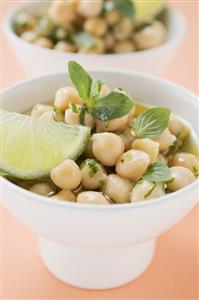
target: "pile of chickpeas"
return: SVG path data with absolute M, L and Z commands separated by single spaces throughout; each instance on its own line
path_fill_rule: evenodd
M 189 129 L 185 123 L 178 117 L 171 114 L 168 126 L 162 134 L 152 139 L 146 138 L 140 139 L 136 138 L 134 133 L 130 126 L 134 117 L 142 111 L 141 106 L 137 105 L 128 114 L 120 118 L 108 121 L 96 120 L 88 111 L 85 116 L 85 126 L 92 127 L 92 133 L 84 153 L 76 162 L 70 159 L 66 159 L 52 169 L 50 173 L 50 181 L 42 182 L 38 182 L 30 187 L 30 191 L 56 199 L 80 203 L 95 204 L 113 204 L 135 202 L 152 199 L 162 196 L 166 193 L 174 192 L 193 182 L 199 174 L 199 160 L 194 154 L 177 151 L 171 154 L 170 152 L 171 146 L 178 140 L 182 145 L 189 133 Z M 80 111 L 84 101 L 79 96 L 75 88 L 70 86 L 66 86 L 61 88 L 56 92 L 53 105 L 38 104 L 32 109 L 31 116 L 42 119 L 47 119 L 59 121 L 74 125 L 80 125 Z M 162 162 L 169 166 L 173 181 L 166 183 L 155 183 L 142 179 L 143 176 L 150 164 L 158 161 Z M 104 85 L 100 92 L 101 96 L 107 95 L 111 90 L 110 86 Z M 73 111 L 73 103 L 78 109 Z M 58 114 L 53 114 L 55 106 Z
M 60 51 L 76 53 L 89 54 L 122 53 L 137 51 L 155 47 L 163 43 L 166 38 L 166 28 L 162 20 L 157 18 L 140 22 L 124 17 L 114 8 L 110 10 L 106 10 L 107 4 L 115 0 L 97 0 L 93 1 L 87 0 L 60 0 L 58 1 L 53 1 L 49 8 L 43 13 L 36 15 L 32 15 L 25 12 L 19 14 L 15 17 L 14 24 L 14 30 L 23 40 L 45 48 L 54 49 Z M 79 33 L 83 34 L 80 41 L 78 39 Z

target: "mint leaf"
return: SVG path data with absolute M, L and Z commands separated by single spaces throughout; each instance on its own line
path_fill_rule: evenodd
M 121 16 L 126 17 L 130 18 L 128 19 L 133 19 L 133 18 L 135 15 L 135 7 L 132 1 L 133 0 L 114 0 L 115 7 Z
M 148 109 L 148 110 L 140 114 L 135 118 L 134 119 L 133 123 L 131 126 L 133 129 L 135 133 L 136 137 L 141 139 L 144 138 L 153 138 L 160 135 L 168 126 L 169 118 L 171 112 L 170 109 L 166 108 L 159 107 L 155 107 L 155 108 Z
M 101 80 L 93 80 L 91 85 L 91 89 L 90 96 L 91 98 L 96 97 L 99 95 L 101 89 L 105 82 Z
M 95 40 L 92 35 L 86 32 L 81 32 L 74 34 L 72 39 L 73 39 L 74 42 L 80 47 L 85 49 L 89 49 L 93 47 L 95 44 L 96 43 Z
M 87 105 L 84 103 L 81 108 L 80 115 L 79 116 L 80 124 L 83 125 L 85 124 L 85 114 L 88 110 Z
M 91 88 L 92 80 L 88 74 L 79 64 L 74 61 L 69 61 L 68 66 L 69 75 L 71 80 L 71 81 L 78 92 L 79 96 L 84 100 L 88 100 L 90 96 L 90 92 Z
M 172 180 L 172 179 L 171 175 L 170 170 L 166 165 L 165 163 L 161 162 L 156 162 L 151 164 L 150 164 L 147 170 L 143 176 L 142 179 L 145 180 L 152 182 L 168 182 Z
M 76 104 L 72 102 L 69 103 L 69 108 L 71 108 L 72 112 L 77 113 L 79 112 L 78 108 Z
M 91 110 L 92 115 L 96 118 L 100 120 L 106 121 L 122 117 L 130 112 L 134 105 L 133 101 L 129 96 L 122 92 L 117 91 L 113 91 L 104 97 L 95 97 L 95 105 Z

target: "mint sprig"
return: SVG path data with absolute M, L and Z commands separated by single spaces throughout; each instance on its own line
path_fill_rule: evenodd
M 133 0 L 116 0 L 112 1 L 114 2 L 116 10 L 118 11 L 121 16 L 126 17 L 130 19 L 133 19 L 135 15 L 135 7 L 132 1 Z
M 151 164 L 150 164 L 147 170 L 143 176 L 142 179 L 145 180 L 155 183 L 156 182 L 164 182 L 164 183 L 172 181 L 172 179 L 171 175 L 170 170 L 166 165 L 165 163 L 161 162 L 156 162 Z
M 84 109 L 82 112 L 82 123 L 83 123 L 85 111 L 89 112 L 97 119 L 106 121 L 114 119 L 119 118 L 129 113 L 132 108 L 133 108 L 134 104 L 133 100 L 126 94 L 123 91 L 117 90 L 110 92 L 107 96 L 103 97 L 100 96 L 100 91 L 104 83 L 103 81 L 99 80 L 92 80 L 88 73 L 77 63 L 71 60 L 68 65 L 69 75 L 71 80 L 79 95 L 85 102 Z
M 141 139 L 144 138 L 153 138 L 160 135 L 168 126 L 170 114 L 171 113 L 170 109 L 166 108 L 159 107 L 155 107 L 155 108 L 148 109 L 148 110 L 140 114 L 135 118 L 134 117 L 133 123 L 131 126 L 133 129 L 137 138 Z

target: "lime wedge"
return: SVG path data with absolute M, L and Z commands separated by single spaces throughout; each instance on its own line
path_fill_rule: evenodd
M 73 126 L 64 124 L 64 123 L 47 120 L 38 119 L 25 115 L 0 110 L 0 126 L 1 130 L 0 137 L 0 169 L 3 174 L 7 174 L 16 178 L 27 179 L 37 179 L 49 177 L 50 170 L 66 158 L 76 159 L 81 155 L 84 150 L 90 134 L 90 129 L 83 126 Z
M 154 18 L 155 17 L 165 8 L 165 1 L 163 0 L 144 1 L 136 0 L 132 0 L 133 3 L 135 8 L 135 18 L 136 20 L 141 22 L 143 21 L 147 21 Z

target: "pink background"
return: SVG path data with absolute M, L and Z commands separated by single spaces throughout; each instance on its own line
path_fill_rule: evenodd
M 199 299 L 199 280 L 198 276 L 199 269 L 198 218 L 199 208 L 194 208 L 191 213 L 175 226 L 159 238 L 155 257 L 149 269 L 139 278 L 135 281 L 123 287 L 106 291 L 96 291 L 80 290 L 64 284 L 53 277 L 44 267 L 39 256 L 36 237 L 28 228 L 23 225 L 4 208 L 1 206 L 1 248 L 2 252 L 1 267 L 1 299 L 8 299 L 105 299 Z M 188 30 L 184 41 L 175 58 L 164 73 L 163 76 L 184 86 L 198 93 L 198 17 L 198 1 L 179 1 L 168 1 L 170 6 L 177 8 L 185 15 L 188 23 Z M 3 36 L 1 34 L 1 86 L 5 87 L 19 80 L 26 78 L 26 75 L 13 55 Z M 1 18 L 3 19 L 8 10 L 19 1 L 1 0 Z

